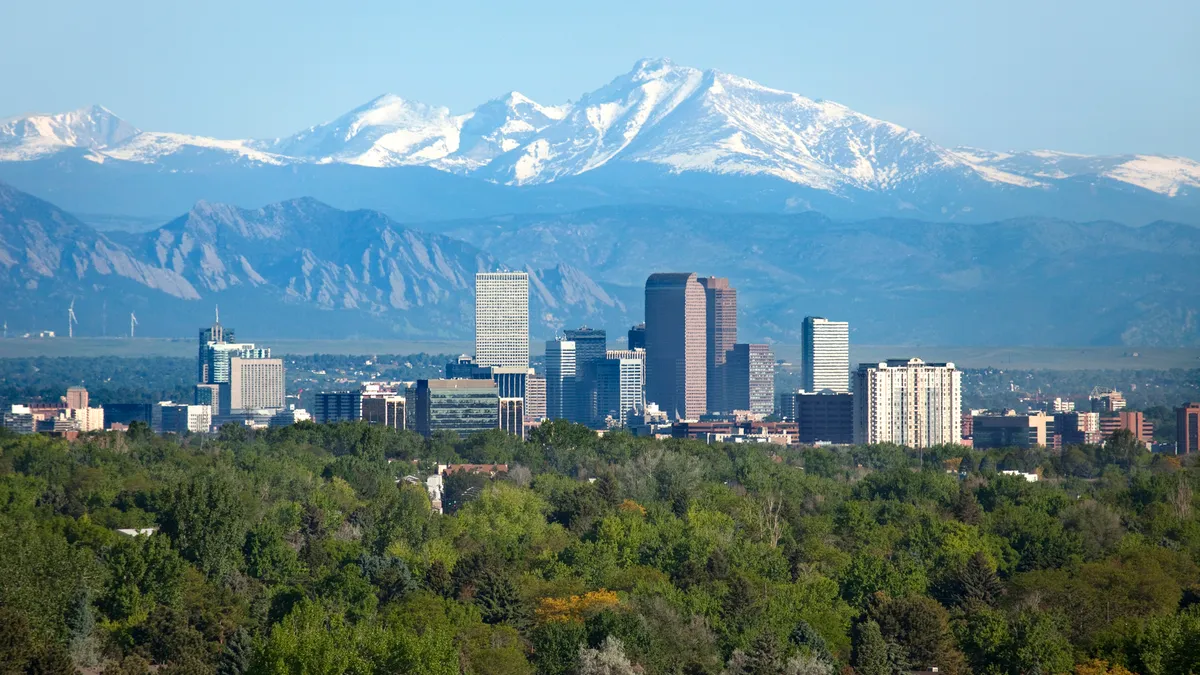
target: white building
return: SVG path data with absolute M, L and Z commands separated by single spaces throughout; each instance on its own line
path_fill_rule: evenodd
M 88 406 L 81 408 L 71 408 L 64 412 L 66 416 L 77 421 L 80 432 L 102 431 L 105 427 L 104 418 L 104 411 L 102 407 L 89 408 Z
M 229 382 L 226 395 L 222 396 L 221 411 L 273 409 L 280 410 L 285 407 L 285 389 L 284 366 L 281 359 L 232 357 L 229 364 Z
M 822 317 L 810 317 L 804 319 L 802 330 L 802 374 L 804 391 L 817 392 L 828 389 L 836 393 L 845 393 L 849 391 L 849 333 L 848 322 L 830 321 Z
M 632 418 L 641 414 L 645 407 L 644 396 L 644 360 L 640 358 L 613 358 L 611 350 L 607 359 L 599 364 L 597 370 L 598 413 L 601 419 L 611 419 L 611 423 L 618 426 L 627 426 Z
M 926 363 L 918 358 L 869 364 L 861 364 L 855 374 L 854 412 L 854 442 L 858 444 L 893 443 L 914 448 L 921 448 L 950 443 L 960 444 L 962 427 L 961 406 L 961 374 L 952 363 Z
M 551 420 L 560 419 L 570 419 L 576 409 L 576 345 L 574 341 L 559 339 L 546 341 L 545 359 L 546 377 L 546 418 Z
M 480 366 L 529 367 L 529 274 L 522 272 L 497 272 L 493 273 L 477 273 L 476 278 L 475 362 Z

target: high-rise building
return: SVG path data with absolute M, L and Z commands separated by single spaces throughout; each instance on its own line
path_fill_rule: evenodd
M 914 448 L 923 448 L 944 444 L 958 444 L 961 439 L 961 372 L 951 363 L 926 363 L 914 357 L 870 364 L 860 364 L 855 377 L 854 442 L 860 444 L 893 443 Z
M 802 392 L 791 394 L 794 418 L 798 426 L 797 441 L 805 444 L 828 443 L 838 445 L 853 444 L 853 430 L 854 402 L 852 393 L 839 393 L 828 390 L 817 392 Z
M 645 291 L 647 376 L 646 394 L 648 401 L 655 403 L 672 418 L 696 420 L 704 413 L 707 405 L 706 336 L 706 294 L 695 273 L 655 273 L 647 279 Z
M 645 340 L 646 332 L 646 326 L 644 322 L 633 326 L 629 330 L 627 336 L 628 347 L 630 350 L 637 349 L 645 349 L 646 344 Z
M 319 424 L 332 423 L 346 421 L 356 421 L 363 418 L 363 397 L 361 391 L 332 391 L 330 392 L 320 392 L 316 394 L 312 413 L 314 421 Z
M 644 385 L 643 379 L 644 367 L 641 358 L 616 358 L 608 357 L 597 366 L 597 382 L 598 404 L 597 424 L 607 425 L 607 420 L 618 426 L 626 426 L 632 417 L 641 413 L 644 409 L 643 393 Z
M 577 329 L 564 331 L 565 339 L 575 343 L 576 357 L 576 402 L 578 409 L 572 419 L 580 423 L 592 425 L 596 422 L 598 410 L 597 393 L 597 368 L 606 359 L 607 345 L 606 331 L 602 329 L 592 329 L 586 326 Z
M 1133 434 L 1134 438 L 1148 447 L 1152 445 L 1153 437 L 1153 423 L 1145 419 L 1144 414 L 1140 411 L 1122 410 L 1118 412 L 1106 413 L 1100 413 L 1099 423 L 1102 438 L 1107 439 L 1120 430 L 1128 430 Z
M 208 379 L 201 382 L 208 384 L 227 384 L 230 380 L 230 363 L 232 358 L 255 359 L 271 359 L 271 353 L 269 348 L 257 347 L 252 343 L 211 343 L 205 353 L 208 361 L 204 368 Z
M 220 393 L 221 385 L 217 384 L 197 384 L 194 389 L 193 404 L 200 405 L 209 405 L 214 411 L 218 411 L 220 407 L 221 397 Z
M 233 411 L 244 410 L 283 409 L 285 405 L 285 389 L 284 366 L 281 359 L 232 357 L 229 362 L 229 382 L 220 386 L 221 399 L 220 404 L 220 414 L 228 414 Z
M 1122 411 L 1126 406 L 1126 402 L 1121 392 L 1112 389 L 1096 387 L 1092 392 L 1089 398 L 1092 412 L 1101 413 L 1110 413 Z
M 737 300 L 736 289 L 730 287 L 728 279 L 721 277 L 702 277 L 698 280 L 705 290 L 706 300 L 706 403 L 708 412 L 727 412 L 735 409 L 730 400 L 725 376 L 725 366 L 728 355 L 737 341 Z
M 1054 434 L 1059 436 L 1061 445 L 1099 444 L 1102 439 L 1099 422 L 1099 412 L 1077 412 L 1059 413 L 1054 415 Z
M 492 367 L 491 372 L 491 378 L 497 385 L 500 398 L 524 398 L 526 394 L 526 388 L 529 370 L 528 368 L 510 367 Z
M 646 353 L 643 347 L 634 349 L 618 350 L 609 349 L 606 353 L 606 359 L 610 360 L 615 359 L 632 359 L 637 360 L 640 364 L 641 370 L 642 394 L 641 399 L 643 407 L 645 402 L 646 360 Z
M 402 430 L 406 428 L 406 402 L 404 396 L 370 396 L 361 398 L 361 413 L 362 419 L 370 424 L 384 426 Z
M 68 409 L 85 409 L 89 407 L 89 394 L 87 389 L 80 386 L 68 387 L 66 391 L 65 402 Z
M 208 352 L 212 344 L 232 343 L 236 341 L 234 330 L 223 326 L 219 321 L 219 313 L 215 318 L 214 324 L 208 328 L 200 329 L 199 334 L 198 366 L 197 381 L 201 383 L 214 383 L 209 371 L 211 360 Z
M 516 397 L 500 397 L 498 401 L 499 407 L 499 415 L 498 420 L 499 428 L 523 440 L 526 438 L 524 421 L 525 417 L 524 406 L 524 399 Z
M 813 392 L 827 389 L 839 393 L 849 391 L 849 330 L 847 322 L 830 321 L 822 317 L 810 317 L 804 319 L 802 327 L 802 375 L 803 389 Z
M 526 417 L 531 420 L 544 420 L 547 416 L 547 379 L 531 374 L 526 378 L 526 391 L 524 409 Z
M 1176 409 L 1176 454 L 1188 454 L 1200 452 L 1200 402 L 1187 403 Z
M 499 397 L 496 383 L 490 380 L 460 380 L 418 380 L 416 392 L 416 431 L 427 438 L 437 431 L 447 431 L 455 433 L 464 438 L 473 433 L 499 428 Z
M 115 424 L 127 426 L 135 422 L 152 423 L 152 405 L 143 403 L 109 403 L 104 406 L 106 423 L 110 425 Z
M 529 368 L 529 278 L 526 272 L 477 273 L 475 285 L 476 294 L 475 361 L 479 366 L 501 366 Z
M 1054 418 L 1041 411 L 1025 415 L 977 415 L 973 417 L 972 428 L 972 445 L 977 449 L 993 449 L 1013 447 L 1022 448 L 1045 447 L 1049 448 L 1054 446 Z
M 578 408 L 576 394 L 576 344 L 572 341 L 561 339 L 546 341 L 545 357 L 546 385 L 546 417 L 551 420 L 564 419 L 573 419 Z
M 768 344 L 736 344 L 729 350 L 724 368 L 726 372 L 724 378 L 728 393 L 726 403 L 728 411 L 745 410 L 757 415 L 768 415 L 773 412 L 775 403 L 774 382 L 774 372 L 775 358 Z

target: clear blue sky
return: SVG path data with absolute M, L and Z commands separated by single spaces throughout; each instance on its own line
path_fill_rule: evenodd
M 914 129 L 943 144 L 968 144 L 994 149 L 1050 148 L 1082 152 L 1155 152 L 1200 157 L 1200 3 L 1196 0 L 889 0 L 852 2 L 605 1 L 309 2 L 146 0 L 7 0 L 0 4 L 0 117 L 36 111 L 61 111 L 99 102 L 141 128 L 228 137 L 274 137 L 328 120 L 386 91 L 461 112 L 514 88 L 543 103 L 559 103 L 602 85 L 644 56 L 667 56 L 682 64 L 724 70 L 815 98 L 825 98 Z

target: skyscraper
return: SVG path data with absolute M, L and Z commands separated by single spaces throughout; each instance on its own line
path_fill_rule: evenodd
M 619 426 L 626 426 L 631 414 L 644 410 L 643 393 L 643 366 L 641 358 L 613 358 L 609 357 L 597 365 L 597 380 L 598 422 L 603 422 L 609 418 Z
M 211 359 L 207 353 L 212 343 L 218 344 L 235 342 L 234 330 L 219 323 L 219 312 L 215 317 L 214 323 L 211 327 L 200 329 L 199 334 L 199 339 L 197 383 L 214 383 L 208 371 Z
M 730 287 L 728 279 L 721 277 L 703 277 L 698 280 L 704 288 L 706 297 L 706 367 L 707 411 L 712 412 L 725 412 L 736 408 L 728 401 L 729 393 L 725 379 L 725 367 L 728 354 L 737 341 L 737 302 L 736 289 Z
M 576 344 L 572 341 L 560 339 L 546 341 L 545 360 L 546 378 L 546 417 L 551 420 L 560 419 L 572 419 L 577 409 L 576 396 Z
M 232 357 L 229 363 L 229 380 L 227 385 L 221 385 L 220 414 L 227 414 L 231 411 L 240 410 L 281 409 L 285 408 L 285 389 L 284 366 L 281 359 Z
M 830 321 L 822 317 L 809 317 L 804 318 L 802 330 L 802 373 L 804 390 L 811 392 L 821 391 L 827 389 L 837 393 L 849 392 L 849 331 L 847 322 Z
M 87 409 L 89 406 L 89 394 L 86 388 L 78 386 L 74 387 L 68 387 L 66 391 L 65 402 L 68 409 Z
M 644 322 L 633 326 L 629 330 L 627 335 L 628 349 L 645 349 L 645 335 L 646 327 Z
M 606 357 L 607 348 L 606 331 L 602 329 L 593 329 L 583 326 L 578 329 L 564 331 L 565 339 L 575 343 L 576 357 L 576 401 L 578 408 L 572 420 L 580 423 L 593 425 L 596 421 L 598 411 L 597 396 L 597 370 Z
M 503 366 L 529 368 L 529 283 L 528 274 L 523 272 L 497 272 L 493 273 L 477 273 L 476 278 L 476 289 L 475 361 L 480 366 Z
M 547 418 L 547 379 L 531 374 L 526 378 L 526 393 L 524 407 L 524 412 L 527 418 L 533 420 L 541 420 Z
M 727 410 L 746 410 L 758 415 L 770 415 L 773 411 L 775 402 L 774 385 L 774 355 L 768 344 L 747 344 L 734 344 L 727 357 L 726 370 L 726 385 L 728 389 Z
M 962 435 L 961 374 L 952 363 L 925 363 L 920 359 L 915 358 L 860 365 L 855 376 L 854 442 L 860 444 L 893 443 L 914 448 L 925 448 L 941 444 L 959 444 Z
M 698 419 L 705 411 L 707 403 L 706 384 L 706 294 L 695 273 L 655 273 L 648 278 L 645 289 L 647 398 L 674 419 Z

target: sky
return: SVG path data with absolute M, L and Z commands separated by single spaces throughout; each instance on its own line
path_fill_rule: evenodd
M 587 3 L 537 0 L 426 2 L 159 0 L 7 0 L 0 4 L 0 118 L 36 112 L 62 112 L 98 102 L 141 129 L 234 138 L 284 136 L 333 118 L 385 92 L 462 112 L 515 89 L 546 105 L 572 100 L 629 70 L 639 57 L 668 57 L 680 64 L 725 71 L 813 98 L 827 99 L 915 130 L 944 145 L 970 145 L 996 150 L 1045 148 L 1084 153 L 1158 153 L 1200 157 L 1200 3 L 1195 0 L 1007 0 L 992 2 L 953 0 L 866 0 L 846 2 L 692 0 L 685 2 L 607 0 Z

